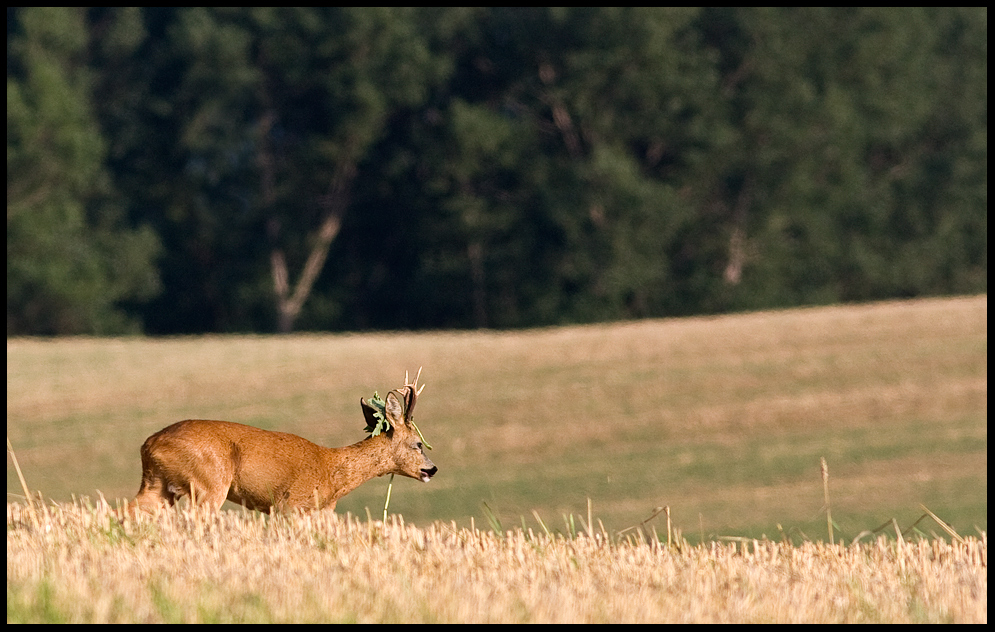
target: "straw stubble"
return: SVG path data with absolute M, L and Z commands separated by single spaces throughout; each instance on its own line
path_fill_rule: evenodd
M 569 537 L 517 529 L 499 534 L 439 522 L 420 528 L 395 519 L 386 524 L 333 515 L 264 516 L 258 513 L 171 511 L 151 520 L 119 523 L 105 506 L 47 505 L 34 514 L 25 504 L 7 504 L 8 621 L 125 622 L 543 622 L 946 622 L 985 623 L 987 619 L 987 540 L 972 537 L 950 543 L 939 539 L 898 542 L 884 539 L 852 545 L 755 541 L 672 546 L 611 537 L 594 529 Z

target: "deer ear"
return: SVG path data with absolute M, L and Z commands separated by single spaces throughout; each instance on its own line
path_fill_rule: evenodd
M 392 391 L 387 394 L 385 405 L 385 410 L 388 420 L 392 426 L 401 425 L 405 424 L 404 413 L 404 407 L 402 403 L 399 399 L 396 391 Z
M 375 416 L 376 409 L 372 406 L 363 398 L 361 398 L 361 405 L 368 428 L 374 428 L 377 426 L 378 420 Z

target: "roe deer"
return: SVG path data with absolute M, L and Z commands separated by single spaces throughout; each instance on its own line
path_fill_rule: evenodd
M 259 511 L 306 509 L 333 510 L 338 500 L 367 480 L 393 472 L 428 482 L 438 469 L 425 455 L 420 435 L 413 426 L 412 413 L 421 390 L 417 386 L 418 376 L 409 384 L 405 375 L 405 385 L 388 393 L 384 401 L 382 414 L 390 428 L 347 447 L 325 448 L 292 434 L 265 430 L 228 421 L 190 420 L 177 422 L 150 436 L 141 447 L 142 481 L 133 505 L 152 514 L 159 508 L 170 506 L 185 495 L 193 503 L 219 509 L 226 499 Z M 378 410 L 361 397 L 361 405 L 370 430 L 376 427 Z

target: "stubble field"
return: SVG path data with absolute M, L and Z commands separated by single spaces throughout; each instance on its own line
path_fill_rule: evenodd
M 62 505 L 33 514 L 21 506 L 8 505 L 8 622 L 114 622 L 217 623 L 306 622 L 414 623 L 889 622 L 987 622 L 987 540 L 970 536 L 962 541 L 879 539 L 852 545 L 763 541 L 659 544 L 633 538 L 614 541 L 602 530 L 559 536 L 518 529 L 503 534 L 437 522 L 425 527 L 406 525 L 395 517 L 386 524 L 325 515 L 268 516 L 226 512 L 210 514 L 181 510 L 154 520 L 120 523 L 104 509 Z
M 987 620 L 987 296 L 513 332 L 127 339 L 7 340 L 7 432 L 31 490 L 41 490 L 48 514 L 27 514 L 20 485 L 8 459 L 8 619 L 55 620 L 676 621 Z M 390 510 L 405 523 L 379 524 L 387 480 L 370 481 L 339 503 L 340 518 L 246 517 L 238 509 L 212 517 L 173 516 L 157 524 L 118 524 L 72 497 L 131 498 L 139 483 L 138 448 L 147 435 L 176 420 L 193 417 L 226 419 L 299 434 L 324 445 L 343 445 L 363 438 L 358 398 L 399 386 L 405 371 L 423 366 L 425 388 L 417 419 L 441 471 L 429 485 L 395 479 Z M 820 458 L 827 459 L 835 545 L 829 546 Z M 642 524 L 662 506 L 670 508 L 673 546 L 667 546 L 665 512 Z M 951 526 L 951 532 L 926 518 L 923 505 Z

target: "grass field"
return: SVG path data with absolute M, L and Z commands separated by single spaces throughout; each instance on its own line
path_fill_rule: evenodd
M 660 506 L 670 506 L 674 523 L 692 542 L 720 535 L 827 538 L 819 458 L 829 462 L 832 514 L 845 539 L 895 518 L 905 526 L 922 515 L 921 502 L 965 534 L 987 529 L 987 296 L 510 332 L 95 339 L 13 339 L 7 341 L 7 431 L 31 488 L 56 501 L 102 493 L 109 499 L 133 497 L 141 474 L 138 449 L 145 437 L 175 420 L 194 417 L 226 419 L 299 434 L 324 445 L 346 445 L 364 437 L 359 398 L 400 386 L 405 371 L 425 366 L 418 418 L 440 472 L 429 485 L 396 479 L 390 507 L 411 523 L 484 521 L 486 504 L 503 526 L 535 524 L 533 510 L 548 523 L 563 524 L 563 514 L 586 513 L 588 499 L 607 530 L 615 532 L 640 522 Z M 387 479 L 374 479 L 340 502 L 339 512 L 382 511 Z M 22 495 L 8 458 L 8 501 Z
M 328 515 L 267 515 L 238 511 L 217 513 L 181 511 L 138 522 L 120 522 L 103 509 L 77 505 L 44 506 L 34 513 L 21 504 L 7 505 L 7 622 L 167 623 L 354 622 L 368 623 L 611 622 L 889 622 L 987 623 L 987 539 L 972 536 L 956 541 L 884 538 L 847 545 L 806 542 L 799 545 L 768 541 L 653 544 L 634 537 L 615 539 L 605 531 L 585 530 L 567 537 L 520 529 L 501 534 L 437 522 L 423 528 L 404 524 L 395 516 L 386 524 Z
M 987 621 L 987 296 L 509 332 L 200 337 L 165 339 L 12 339 L 7 342 L 7 431 L 29 487 L 46 497 L 46 514 L 27 516 L 20 485 L 8 457 L 8 621 L 90 621 L 350 621 Z M 359 398 L 392 388 L 424 365 L 417 419 L 441 471 L 429 484 L 395 479 L 390 509 L 406 526 L 374 525 L 382 513 L 387 479 L 372 480 L 339 502 L 340 519 L 244 517 L 241 510 L 196 519 L 177 515 L 157 525 L 117 525 L 103 513 L 69 501 L 74 497 L 131 498 L 140 483 L 139 447 L 146 436 L 174 421 L 193 417 L 226 419 L 299 434 L 324 445 L 344 445 L 364 438 Z M 665 512 L 634 528 L 666 505 L 679 549 L 632 541 L 637 534 L 668 536 Z M 820 459 L 826 458 L 836 548 L 829 546 Z M 943 519 L 964 541 L 926 518 L 924 506 Z M 744 549 L 728 538 L 760 539 Z M 168 567 L 170 555 L 194 569 Z M 371 578 L 378 564 L 389 567 L 381 579 Z

